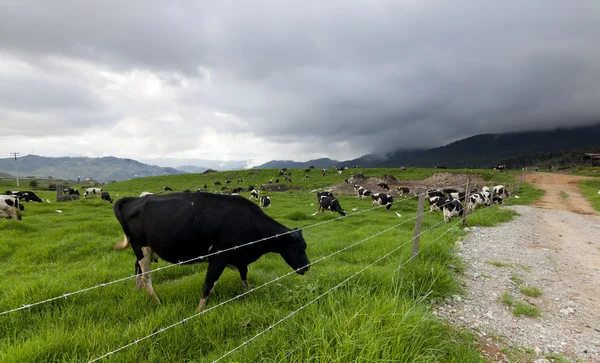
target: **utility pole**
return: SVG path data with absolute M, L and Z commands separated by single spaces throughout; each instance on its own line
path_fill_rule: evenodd
M 17 184 L 17 188 L 19 188 L 19 179 L 18 175 L 17 160 L 17 156 L 21 153 L 17 152 L 12 152 L 10 153 L 13 157 L 14 155 L 15 163 L 16 178 Z

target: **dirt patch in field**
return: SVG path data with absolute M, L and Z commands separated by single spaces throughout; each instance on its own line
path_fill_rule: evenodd
M 579 181 L 594 179 L 590 177 L 552 173 L 531 173 L 526 176 L 526 181 L 545 191 L 545 195 L 533 205 L 541 209 L 567 210 L 578 214 L 589 215 L 597 215 L 598 213 L 581 193 L 579 186 Z M 565 193 L 567 197 L 563 197 L 561 191 Z
M 412 191 L 415 189 L 434 189 L 453 188 L 463 192 L 466 186 L 467 178 L 469 178 L 472 186 L 479 189 L 486 184 L 480 175 L 473 174 L 455 173 L 441 172 L 443 173 L 436 173 L 426 179 L 418 180 L 398 180 L 389 176 L 373 177 L 364 179 L 353 177 L 348 178 L 348 183 L 343 182 L 333 186 L 331 191 L 335 194 L 355 194 L 354 187 L 355 184 L 359 185 L 368 189 L 375 193 L 380 192 L 386 192 L 393 195 L 397 195 L 399 187 L 408 187 Z M 390 189 L 389 191 L 378 186 L 381 183 L 386 183 Z

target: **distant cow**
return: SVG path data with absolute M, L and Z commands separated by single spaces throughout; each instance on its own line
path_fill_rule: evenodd
M 78 190 L 73 188 L 67 187 L 68 188 L 64 188 L 63 191 L 64 194 L 72 195 L 76 195 L 80 196 L 80 192 Z
M 428 200 L 430 207 L 430 212 L 432 212 L 436 210 L 442 210 L 444 205 L 445 205 L 453 200 L 451 199 L 446 197 L 440 196 L 433 196 L 435 197 L 428 198 Z
M 253 199 L 258 199 L 259 195 L 259 191 L 255 189 L 253 189 L 250 194 L 251 194 L 251 197 L 255 198 Z
M 226 179 L 225 183 L 228 184 L 230 184 L 232 181 L 230 179 Z
M 310 169 L 314 169 L 316 168 L 312 165 L 309 165 L 308 168 Z
M 204 184 L 203 187 L 204 190 L 207 190 L 208 188 L 207 184 Z
M 163 189 L 163 191 L 171 191 L 172 193 L 173 189 L 172 188 L 168 186 L 164 186 Z
M 330 210 L 332 214 L 333 213 L 336 212 L 343 216 L 347 215 L 341 207 L 338 200 L 332 197 L 328 196 L 322 196 L 319 200 L 319 207 L 318 211 L 323 212 L 325 211 L 323 210 Z
M 327 170 L 328 169 L 322 169 L 322 176 L 324 176 L 326 174 Z
M 275 183 L 279 183 L 280 180 L 277 178 L 275 181 Z
M 271 204 L 271 200 L 269 196 L 264 196 L 260 198 L 260 207 L 265 208 L 270 206 Z
M 43 201 L 42 199 L 37 196 L 34 192 L 28 191 L 20 191 L 15 193 L 15 194 L 19 199 L 20 202 L 35 202 L 42 203 Z
M 355 189 L 357 196 L 358 197 L 362 199 L 367 196 L 372 195 L 372 192 L 369 190 L 361 186 L 355 185 Z
M 393 199 L 392 195 L 384 193 L 376 193 L 372 195 L 372 205 L 385 205 L 386 207 L 386 211 L 390 209 L 393 203 Z
M 309 167 L 307 170 L 306 168 L 304 172 L 307 173 L 311 171 L 311 170 Z
M 215 181 L 214 184 L 215 186 L 219 186 L 222 185 L 220 181 Z
M 426 190 L 427 197 L 430 198 L 437 196 L 441 197 L 445 197 L 444 193 L 438 190 L 434 189 L 430 189 Z
M 203 309 L 217 280 L 228 265 L 235 267 L 239 272 L 244 290 L 248 289 L 247 277 L 248 265 L 267 253 L 279 253 L 291 268 L 301 275 L 309 270 L 309 261 L 306 252 L 306 244 L 300 230 L 292 230 L 279 223 L 264 213 L 258 206 L 242 197 L 221 195 L 206 193 L 175 193 L 164 195 L 149 195 L 143 198 L 131 197 L 122 198 L 115 203 L 113 211 L 125 234 L 123 241 L 117 243 L 114 248 L 121 249 L 131 246 L 136 257 L 135 270 L 137 288 L 145 287 L 156 303 L 161 303 L 153 289 L 150 272 L 152 259 L 159 257 L 171 263 L 186 261 L 193 263 L 208 261 L 206 276 L 198 309 Z M 262 239 L 266 239 L 257 244 L 248 244 Z M 208 258 L 202 258 L 210 253 L 216 253 Z
M 181 192 L 188 193 L 192 192 L 191 191 L 190 189 L 186 188 Z
M 17 196 L 13 195 L 0 195 L 0 218 L 4 218 L 21 220 L 22 218 L 19 209 L 19 201 Z
M 105 191 L 101 192 L 101 200 L 106 201 L 110 203 L 113 203 L 113 199 L 111 198 L 109 193 Z
M 397 188 L 400 193 L 398 194 L 401 196 L 407 197 L 410 193 L 410 189 L 406 187 L 399 187 Z
M 502 172 L 506 171 L 506 165 L 502 164 L 497 164 L 493 166 L 493 170 L 496 171 Z
M 241 187 L 236 187 L 232 189 L 232 193 L 239 193 L 243 191 L 243 188 Z
M 96 194 L 101 194 L 102 192 L 102 188 L 87 188 L 83 196 L 84 200 L 88 196 Z M 162 189 L 167 188 L 169 187 L 165 187 Z
M 377 186 L 383 189 L 385 189 L 389 191 L 390 188 L 389 187 L 386 183 L 380 183 L 378 184 L 377 185 Z
M 243 182 L 245 180 L 241 178 L 239 178 L 237 182 L 239 184 Z
M 498 185 L 493 187 L 493 195 L 500 195 L 504 197 L 508 197 L 509 195 L 509 193 L 503 185 Z

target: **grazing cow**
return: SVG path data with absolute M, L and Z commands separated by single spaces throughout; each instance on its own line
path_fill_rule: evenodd
M 271 184 L 273 183 L 272 178 L 271 180 L 270 178 L 268 183 Z
M 327 170 L 328 169 L 322 169 L 322 176 L 324 176 L 326 174 Z
M 462 217 L 463 215 L 463 209 L 462 205 L 459 201 L 455 200 L 451 200 L 449 201 L 443 205 L 442 210 L 443 210 L 444 220 L 446 223 L 450 222 L 450 221 L 453 216 L 457 216 Z
M 232 193 L 239 193 L 243 191 L 243 188 L 241 187 L 236 187 L 232 189 Z
M 438 190 L 434 189 L 429 189 L 425 191 L 427 192 L 426 193 L 429 199 L 430 198 L 437 196 L 441 197 L 445 197 L 444 193 Z
M 0 195 L 0 218 L 4 218 L 21 220 L 22 218 L 19 209 L 19 204 L 18 197 L 13 195 Z
M 230 188 L 227 186 L 222 186 L 221 190 L 226 190 Z
M 101 194 L 102 192 L 102 188 L 87 188 L 83 196 L 83 197 L 85 200 L 87 196 L 95 194 Z M 167 188 L 169 187 L 164 187 Z
M 372 195 L 372 192 L 369 190 L 361 186 L 357 188 L 355 185 L 356 194 L 357 192 L 357 197 L 363 199 L 367 196 Z
M 34 192 L 28 191 L 21 191 L 14 193 L 19 199 L 21 203 L 24 201 L 29 203 L 30 202 L 35 202 L 42 203 L 43 201 L 42 199 L 37 196 Z
M 500 195 L 504 197 L 508 197 L 509 195 L 509 193 L 503 185 L 498 185 L 493 187 L 493 195 Z
M 202 188 L 205 190 L 209 189 L 208 188 L 207 184 L 204 184 Z
M 458 191 L 458 190 L 451 188 L 444 188 L 446 189 L 442 189 L 442 192 L 446 194 L 446 195 L 450 195 L 452 193 L 457 193 Z
M 11 200 L 14 207 L 20 211 L 24 211 L 25 210 L 24 205 L 20 202 L 19 197 L 15 194 L 10 194 L 6 195 L 0 195 L 0 199 Z
M 280 170 L 278 174 L 278 176 L 282 176 L 286 173 L 282 170 Z
M 493 170 L 496 171 L 502 172 L 506 171 L 506 165 L 502 164 L 497 164 L 493 166 Z
M 250 191 L 251 191 L 255 189 L 255 186 L 251 185 L 249 185 L 247 190 Z
M 251 194 L 251 197 L 255 198 L 253 199 L 258 199 L 259 195 L 259 191 L 255 189 L 253 189 L 250 194 Z
M 144 286 L 156 303 L 160 303 L 151 283 L 151 262 L 158 257 L 172 263 L 196 259 L 187 263 L 209 262 L 198 309 L 203 309 L 217 280 L 228 265 L 235 267 L 239 272 L 244 290 L 248 289 L 247 277 L 248 265 L 267 253 L 271 252 L 280 254 L 289 266 L 301 275 L 309 270 L 309 261 L 306 252 L 306 244 L 300 230 L 292 230 L 279 223 L 264 213 L 258 206 L 242 197 L 203 193 L 175 193 L 166 195 L 150 195 L 143 198 L 125 197 L 116 202 L 113 209 L 116 217 L 123 229 L 125 236 L 123 240 L 115 245 L 114 249 L 123 249 L 130 245 L 136 257 L 135 267 L 136 285 L 139 289 Z M 269 238 L 256 244 L 248 243 Z M 210 253 L 216 253 L 207 258 L 201 258 Z
M 220 181 L 215 181 L 214 184 L 215 186 L 219 186 L 222 185 Z
M 231 180 L 230 179 L 226 179 L 225 183 L 228 184 L 232 183 L 231 182 Z
M 190 189 L 186 188 L 181 192 L 188 193 L 192 192 L 191 191 Z
M 63 189 L 63 193 L 69 195 L 76 195 L 80 196 L 80 192 L 76 189 L 75 189 L 68 187 Z
M 482 192 L 490 192 L 490 188 L 486 186 L 482 187 Z
M 279 183 L 279 179 L 277 178 L 275 181 L 275 183 Z
M 305 179 L 308 180 L 310 180 L 310 176 L 309 175 L 305 175 Z
M 466 192 L 454 192 L 449 194 L 450 198 L 454 200 L 459 200 L 460 202 L 464 202 L 465 200 Z
M 309 165 L 308 168 L 310 169 L 314 169 L 316 168 L 312 165 Z
M 479 193 L 474 193 L 469 196 L 468 202 L 466 207 L 469 212 L 471 212 L 475 210 L 478 206 L 482 206 L 485 205 L 485 200 L 484 196 Z
M 243 182 L 245 180 L 241 178 L 239 178 L 237 182 L 239 184 Z
M 112 203 L 113 203 L 113 199 L 111 198 L 109 193 L 105 191 L 101 192 L 101 200 L 106 201 Z
M 441 210 L 444 205 L 451 201 L 452 201 L 452 199 L 441 196 L 433 196 L 435 197 L 428 198 L 428 200 L 430 207 L 430 213 L 436 210 Z
M 337 171 L 339 175 L 342 175 L 344 170 L 344 167 L 340 167 L 342 168 L 337 168 Z
M 320 212 L 324 212 L 324 210 L 330 210 L 332 214 L 336 212 L 345 217 L 346 213 L 341 207 L 338 200 L 330 196 L 322 196 L 319 200 L 319 207 L 318 211 Z
M 493 196 L 492 199 L 492 203 L 495 204 L 502 204 L 503 202 L 503 198 L 500 196 Z M 600 192 L 599 193 L 600 195 Z
M 323 191 L 321 192 L 317 192 L 316 194 L 317 200 L 318 202 L 321 198 L 322 197 L 329 197 L 334 198 L 334 196 L 331 192 L 327 191 Z
M 172 188 L 168 186 L 164 186 L 163 189 L 163 191 L 171 191 L 172 193 L 173 189 Z
M 148 195 L 155 194 L 150 192 L 145 191 L 141 193 L 140 196 L 141 197 Z
M 311 171 L 311 170 L 309 167 L 307 170 L 306 168 L 304 172 L 307 173 Z
M 389 187 L 386 183 L 379 183 L 377 186 L 383 189 L 385 189 L 389 191 L 390 188 Z
M 263 208 L 269 207 L 271 204 L 271 200 L 269 196 L 264 196 L 260 198 L 260 207 Z
M 410 191 L 410 189 L 406 187 L 399 187 L 397 188 L 400 193 L 398 194 L 401 196 L 407 197 L 409 195 Z
M 372 204 L 373 206 L 378 205 L 385 205 L 386 207 L 386 211 L 390 209 L 393 203 L 393 199 L 392 195 L 385 193 L 376 193 L 372 195 Z

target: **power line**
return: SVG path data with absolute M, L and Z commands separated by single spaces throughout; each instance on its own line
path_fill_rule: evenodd
M 19 187 L 19 180 L 17 164 L 17 156 L 21 153 L 19 152 L 10 152 L 11 155 L 14 156 L 15 163 L 16 179 L 17 187 Z

